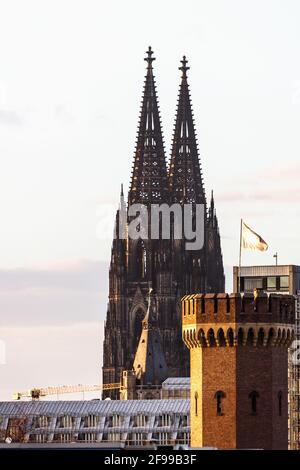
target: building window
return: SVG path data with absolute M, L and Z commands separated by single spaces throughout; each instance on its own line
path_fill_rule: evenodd
M 99 421 L 99 417 L 94 415 L 88 415 L 83 417 L 83 427 L 88 427 L 88 428 L 97 426 L 97 425 Z
M 74 422 L 74 418 L 68 415 L 63 415 L 65 416 L 60 416 L 58 420 L 58 426 L 56 427 L 63 428 L 68 428 L 72 427 Z
M 247 292 L 253 292 L 254 289 L 262 289 L 263 287 L 263 282 L 262 278 L 245 278 L 244 281 L 244 291 Z
M 216 412 L 217 416 L 221 416 L 224 415 L 223 409 L 223 405 L 222 401 L 226 396 L 226 394 L 222 391 L 218 391 L 215 393 L 216 405 Z
M 276 289 L 276 277 L 274 276 L 270 277 L 268 277 L 267 280 L 267 289 L 270 290 L 275 291 Z
M 278 412 L 279 416 L 282 416 L 282 393 L 280 390 L 278 393 Z
M 116 414 L 112 416 L 112 427 L 118 427 L 122 425 L 122 417 L 120 415 Z
M 167 413 L 160 415 L 159 417 L 158 424 L 159 422 L 159 427 L 163 427 L 170 426 L 173 424 L 173 420 L 170 414 L 165 414 Z
M 50 422 L 50 417 L 42 415 L 41 416 L 37 416 L 33 417 L 32 422 L 32 427 L 35 428 L 44 428 L 49 426 Z
M 289 277 L 287 276 L 280 276 L 280 290 L 288 290 L 289 288 Z
M 257 400 L 259 397 L 259 393 L 256 391 L 252 391 L 249 395 L 249 397 L 251 401 L 251 413 L 252 415 L 256 415 L 257 413 Z
M 198 416 L 198 392 L 195 392 L 194 399 L 195 397 L 195 415 Z

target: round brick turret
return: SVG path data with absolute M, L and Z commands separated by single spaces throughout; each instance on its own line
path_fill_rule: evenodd
M 247 448 L 286 449 L 288 445 L 288 368 L 287 351 L 294 338 L 295 306 L 295 297 L 288 295 L 218 294 L 196 294 L 182 297 L 182 329 L 183 341 L 190 350 L 191 368 L 191 417 L 192 437 L 191 442 L 193 447 L 212 446 L 220 448 Z

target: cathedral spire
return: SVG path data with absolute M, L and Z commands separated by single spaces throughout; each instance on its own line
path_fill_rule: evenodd
M 175 123 L 169 173 L 169 182 L 172 202 L 206 204 L 206 200 L 199 159 L 194 121 L 188 83 L 187 81 L 188 61 L 184 55 L 179 69 L 182 73 Z
M 119 209 L 124 212 L 126 212 L 126 206 L 124 196 L 123 182 L 121 185 L 120 196 Z
M 211 198 L 210 205 L 208 213 L 208 226 L 216 228 L 218 231 L 218 221 L 216 213 L 213 189 L 211 192 Z
M 207 225 L 207 281 L 206 288 L 207 292 L 224 292 L 225 284 L 225 280 L 224 273 L 222 252 L 221 245 L 221 239 L 219 230 L 218 219 L 216 213 L 214 198 L 214 194 L 212 190 L 211 195 L 211 200 L 209 210 L 208 212 Z
M 209 213 L 209 214 L 212 219 L 215 215 L 215 211 L 214 196 L 213 189 L 211 192 L 211 197 Z
M 167 185 L 167 172 L 162 133 L 158 102 L 152 64 L 155 59 L 151 47 L 149 47 L 145 60 L 147 63 L 147 70 L 145 82 L 139 124 L 136 147 L 129 193 L 129 204 L 137 203 L 144 204 L 166 202 L 168 190 Z

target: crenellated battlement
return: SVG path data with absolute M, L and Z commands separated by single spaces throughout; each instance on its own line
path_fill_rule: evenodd
M 255 346 L 259 344 L 263 346 L 289 346 L 293 340 L 294 336 L 295 308 L 295 297 L 291 295 L 271 294 L 261 294 L 256 297 L 252 294 L 227 294 L 198 294 L 183 296 L 182 301 L 182 317 L 183 339 L 187 347 L 220 346 L 251 345 Z
M 295 320 L 295 297 L 291 295 L 271 294 L 260 294 L 255 298 L 253 294 L 237 294 L 239 293 L 229 294 L 223 293 L 221 294 L 199 294 L 187 295 L 182 298 L 182 318 L 183 324 L 193 323 L 212 323 L 216 322 L 227 323 L 236 322 L 240 323 L 245 322 L 282 323 L 294 324 Z

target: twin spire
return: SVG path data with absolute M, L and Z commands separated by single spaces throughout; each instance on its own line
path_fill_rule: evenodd
M 184 55 L 179 69 L 182 73 L 175 122 L 169 172 L 167 170 L 159 108 L 152 63 L 155 59 L 150 46 L 145 59 L 147 66 L 138 131 L 129 195 L 129 204 L 137 203 L 144 204 L 160 204 L 166 202 L 177 203 L 201 203 L 206 205 L 206 201 L 199 158 L 192 108 L 187 79 L 188 61 Z
M 182 65 L 179 69 L 182 73 L 175 122 L 169 172 L 169 183 L 172 203 L 191 203 L 206 204 L 205 192 L 202 179 L 196 135 L 188 83 L 187 80 L 188 62 L 183 55 Z
M 140 203 L 140 204 L 155 203 L 159 204 L 165 202 L 168 198 L 168 187 L 167 172 L 159 108 L 153 71 L 152 63 L 155 59 L 151 47 L 149 47 L 146 58 L 147 66 L 139 123 L 134 163 L 132 171 L 131 186 L 129 194 L 129 204 Z

